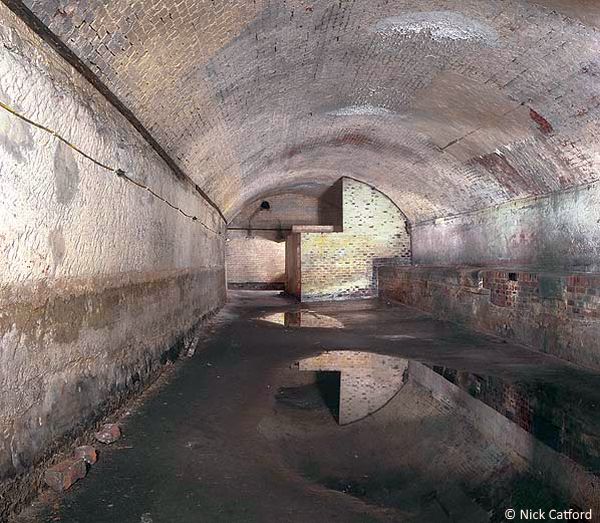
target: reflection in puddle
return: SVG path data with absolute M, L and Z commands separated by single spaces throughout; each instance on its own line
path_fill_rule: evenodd
M 265 315 L 259 319 L 287 327 L 323 328 L 334 328 L 339 329 L 344 328 L 344 324 L 338 320 L 330 316 L 324 315 L 308 310 L 301 310 L 297 311 L 289 311 Z
M 402 386 L 404 381 L 404 373 L 407 369 L 408 361 L 403 359 L 356 351 L 327 351 L 318 356 L 301 360 L 297 363 L 299 371 L 340 372 L 338 423 L 344 425 L 357 421 L 380 409 L 395 395 Z
M 337 420 L 339 409 L 340 372 L 317 372 L 315 376 L 315 382 L 293 387 L 283 387 L 279 389 L 276 396 L 276 400 L 280 403 L 293 408 L 303 410 L 315 410 L 327 408 Z
M 517 383 L 494 376 L 486 376 L 422 363 L 412 360 L 360 351 L 325 351 L 324 353 L 295 362 L 298 370 L 339 374 L 338 403 L 338 421 L 341 426 L 367 418 L 389 423 L 401 409 L 399 405 L 410 400 L 412 392 L 405 394 L 401 391 L 418 389 L 440 405 L 440 412 L 446 412 L 466 426 L 472 426 L 488 441 L 504 451 L 523 459 L 534 476 L 546 478 L 561 497 L 584 507 L 594 506 L 600 499 L 600 484 L 597 479 L 600 468 L 600 419 L 595 408 L 597 397 L 579 397 L 577 392 L 551 382 Z M 347 490 L 354 495 L 364 487 L 360 481 L 353 481 Z

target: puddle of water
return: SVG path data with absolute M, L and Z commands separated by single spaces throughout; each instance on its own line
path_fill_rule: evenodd
M 462 391 L 490 407 L 549 447 L 580 463 L 593 473 L 600 474 L 600 396 L 586 397 L 576 391 L 551 383 L 523 383 L 504 380 L 496 376 L 477 374 L 442 366 L 421 364 L 417 361 L 360 351 L 326 351 L 317 356 L 303 359 L 296 363 L 300 371 L 336 371 L 341 373 L 340 400 L 343 409 L 355 411 L 354 415 L 340 416 L 342 420 L 355 421 L 381 408 L 401 387 L 405 381 L 409 365 L 415 370 L 419 368 L 429 369 Z M 357 407 L 355 403 L 364 403 Z
M 324 315 L 308 310 L 300 310 L 298 311 L 289 311 L 265 315 L 259 318 L 260 320 L 287 327 L 323 328 L 331 328 L 340 329 L 344 328 L 344 324 L 340 321 L 330 316 Z
M 553 383 L 516 383 L 494 376 L 486 376 L 441 366 L 423 364 L 417 361 L 360 351 L 335 350 L 297 361 L 296 366 L 301 371 L 339 373 L 338 406 L 338 422 L 342 425 L 359 421 L 383 409 L 409 381 L 426 389 L 433 398 L 457 413 L 496 445 L 525 459 L 536 475 L 559 478 L 555 486 L 585 506 L 586 499 L 600 499 L 600 417 L 596 408 L 597 397 L 581 397 L 575 391 Z M 360 497 L 365 488 L 363 480 L 334 479 L 331 488 Z M 590 485 L 589 490 L 583 494 L 582 484 Z M 335 486 L 339 481 L 346 482 L 344 487 Z
M 583 392 L 550 382 L 521 383 L 508 381 L 494 376 L 476 374 L 441 366 L 431 365 L 431 369 L 461 390 L 492 408 L 530 434 L 542 443 L 579 463 L 594 474 L 600 474 L 600 396 L 587 397 Z

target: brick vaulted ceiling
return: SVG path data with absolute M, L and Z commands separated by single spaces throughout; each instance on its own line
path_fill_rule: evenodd
M 597 121 L 600 109 L 600 5 L 592 0 L 389 0 L 164 0 L 25 0 L 25 5 L 95 73 L 144 125 L 178 165 L 232 218 L 248 200 L 283 190 L 319 190 L 345 174 L 372 184 L 390 196 L 413 222 L 469 211 L 524 197 L 544 194 L 595 181 L 600 171 Z

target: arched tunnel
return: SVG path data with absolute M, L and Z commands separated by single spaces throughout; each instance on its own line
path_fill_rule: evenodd
M 163 2 L 112 0 L 0 0 L 0 522 L 277 522 L 334 521 L 487 522 L 568 519 L 600 521 L 600 3 L 589 0 L 182 0 Z

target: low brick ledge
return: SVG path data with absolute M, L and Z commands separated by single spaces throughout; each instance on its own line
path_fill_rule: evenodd
M 492 334 L 595 370 L 600 369 L 600 273 L 590 273 L 538 270 L 533 268 L 412 266 L 408 267 L 380 267 L 377 272 L 378 291 L 380 297 L 397 301 L 427 312 L 438 318 L 459 323 L 475 330 Z

